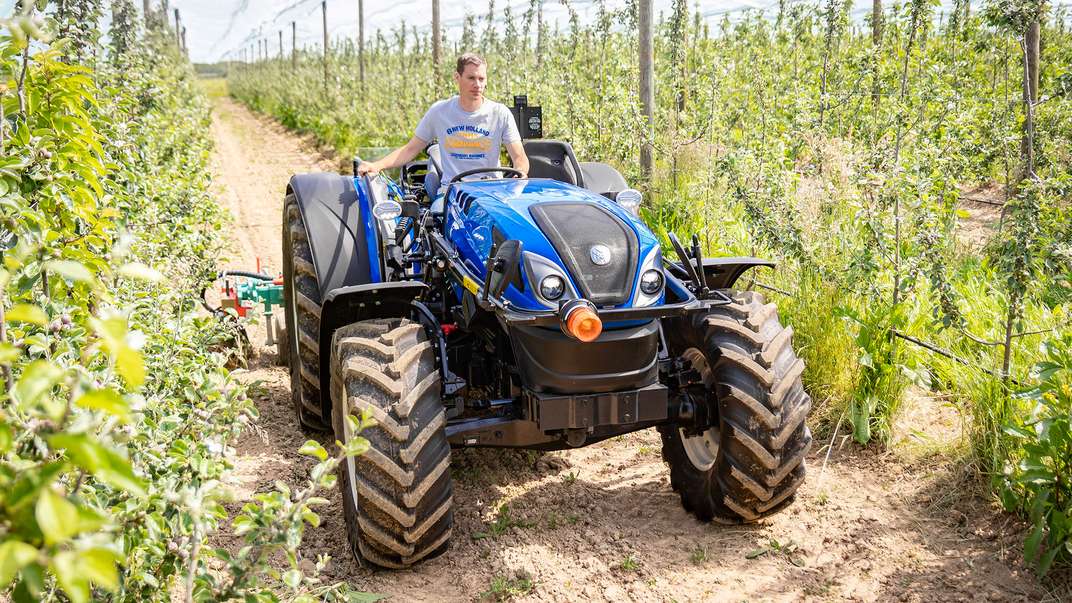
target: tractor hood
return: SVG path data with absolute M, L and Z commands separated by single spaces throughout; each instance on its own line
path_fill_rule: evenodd
M 616 203 L 596 193 L 562 182 L 546 179 L 504 179 L 468 182 L 452 187 L 446 205 L 446 231 L 469 270 L 484 278 L 486 260 L 493 246 L 511 238 L 521 241 L 525 253 L 519 277 L 508 287 L 505 296 L 517 309 L 542 310 L 557 308 L 560 301 L 580 297 L 590 300 L 599 307 L 626 307 L 651 305 L 662 301 L 662 292 L 650 296 L 639 289 L 639 276 L 648 269 L 661 269 L 662 264 L 658 241 L 646 226 Z M 561 276 L 566 285 L 561 297 L 550 299 L 540 285 L 548 276 Z

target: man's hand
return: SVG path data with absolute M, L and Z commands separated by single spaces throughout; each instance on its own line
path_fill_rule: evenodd
M 358 176 L 370 175 L 371 176 L 376 176 L 382 169 L 376 161 L 362 161 L 358 166 L 357 173 L 358 171 Z
M 359 176 L 368 175 L 373 176 L 377 175 L 380 171 L 397 168 L 412 160 L 427 146 L 427 142 L 415 136 L 405 145 L 394 150 L 385 156 L 375 161 L 362 161 L 359 165 L 357 171 Z

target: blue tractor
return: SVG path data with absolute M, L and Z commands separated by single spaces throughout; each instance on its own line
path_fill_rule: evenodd
M 369 451 L 340 465 L 339 481 L 350 542 L 355 555 L 377 566 L 402 569 L 447 550 L 452 528 L 451 448 L 494 447 L 552 450 L 578 447 L 649 427 L 658 428 L 673 487 L 686 509 L 701 520 L 732 524 L 755 521 L 788 506 L 803 480 L 811 436 L 804 422 L 811 403 L 801 384 L 802 363 L 791 346 L 791 328 L 781 326 L 775 306 L 756 293 L 732 289 L 742 272 L 772 263 L 753 258 L 703 258 L 695 235 L 688 247 L 671 235 L 670 257 L 638 215 L 640 196 L 606 163 L 578 162 L 568 143 L 535 139 L 524 142 L 531 166 L 528 179 L 508 167 L 458 175 L 438 198 L 437 147 L 428 148 L 429 159 L 404 166 L 397 181 L 323 173 L 295 175 L 287 186 L 283 219 L 284 309 L 294 409 L 305 429 L 332 430 L 340 442 L 356 437 L 346 416 L 368 412 L 377 423 L 360 434 L 370 442 Z

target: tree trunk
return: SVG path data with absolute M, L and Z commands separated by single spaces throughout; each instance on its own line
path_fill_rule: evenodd
M 180 12 L 178 8 L 174 8 L 175 28 L 176 40 L 176 44 L 181 50 L 181 23 Z
M 433 69 L 436 83 L 439 82 L 441 67 L 441 41 L 440 4 L 439 0 L 432 0 L 432 47 Z
M 292 21 L 291 25 L 292 33 L 292 54 L 291 58 L 292 66 L 292 71 L 296 73 L 297 67 L 297 57 L 296 34 L 296 22 Z
M 1024 35 L 1023 58 L 1023 101 L 1025 118 L 1022 133 L 1021 144 L 1022 166 L 1017 183 L 1017 189 L 1021 181 L 1033 176 L 1035 167 L 1034 144 L 1034 105 L 1038 99 L 1038 84 L 1040 23 L 1036 21 L 1029 25 Z
M 872 7 L 872 40 L 874 57 L 872 61 L 872 103 L 874 110 L 877 110 L 880 104 L 880 98 L 881 92 L 880 88 L 879 59 L 882 43 L 883 12 L 882 11 L 882 0 L 873 0 Z
M 642 171 L 646 179 L 650 180 L 653 172 L 654 106 L 654 66 L 653 43 L 652 6 L 651 0 L 638 0 L 639 56 L 639 69 L 640 73 L 639 88 L 642 113 L 645 119 L 646 132 L 641 144 L 640 162 Z
M 147 30 L 151 27 L 152 21 L 151 15 L 152 13 L 150 5 L 150 0 L 142 0 L 143 8 L 143 15 L 145 26 Z
M 1025 36 L 1027 65 L 1028 73 L 1028 82 L 1030 85 L 1030 102 L 1035 103 L 1038 99 L 1039 75 L 1040 39 L 1040 21 L 1034 21 L 1029 26 Z

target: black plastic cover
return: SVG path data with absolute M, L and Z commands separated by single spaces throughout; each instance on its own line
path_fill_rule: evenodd
M 519 326 L 508 329 L 523 386 L 535 392 L 567 394 L 600 393 L 642 388 L 656 382 L 658 378 L 657 356 L 659 342 L 657 321 L 650 321 L 640 326 L 605 331 L 593 342 L 583 343 L 566 335 L 556 328 Z
M 542 231 L 554 247 L 579 286 L 584 297 L 599 306 L 623 304 L 630 297 L 638 259 L 638 243 L 636 233 L 609 211 L 593 203 L 564 201 L 539 203 L 531 206 L 530 212 Z M 593 260 L 592 248 L 597 245 L 606 245 L 610 254 L 605 265 L 598 265 Z
M 287 189 L 294 193 L 305 224 L 322 299 L 332 290 L 346 286 L 365 284 L 371 280 L 368 247 L 366 243 L 362 217 L 352 177 L 329 173 L 312 173 L 292 176 Z

